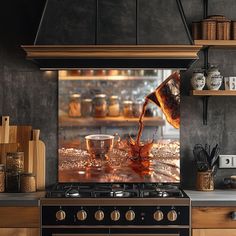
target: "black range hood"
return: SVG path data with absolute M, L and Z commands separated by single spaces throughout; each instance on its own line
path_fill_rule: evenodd
M 35 40 L 34 45 L 25 45 L 21 47 L 26 51 L 27 59 L 32 60 L 38 64 L 41 69 L 50 70 L 88 68 L 176 68 L 185 69 L 191 66 L 198 58 L 197 54 L 201 47 L 194 45 L 186 23 L 184 12 L 182 7 L 181 0 L 91 0 L 48 0 L 45 7 Z

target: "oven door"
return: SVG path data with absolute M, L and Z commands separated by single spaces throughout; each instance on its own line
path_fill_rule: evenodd
M 71 226 L 67 228 L 65 227 L 49 228 L 47 227 L 42 229 L 42 236 L 189 236 L 189 228 L 180 227 L 176 226 L 176 228 L 173 228 L 173 226 L 167 227 L 154 227 L 156 226 L 144 227 L 137 226 L 135 227 L 126 226 L 118 227 L 120 226 L 109 228 L 104 227 L 104 228 L 100 227 L 92 228 L 94 227 L 88 228 L 87 228 L 71 227 Z

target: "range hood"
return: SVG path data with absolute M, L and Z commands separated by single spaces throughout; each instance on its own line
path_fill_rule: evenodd
M 181 0 L 169 0 L 169 5 L 166 0 L 118 0 L 48 0 L 45 6 L 34 44 L 22 46 L 26 53 L 26 58 L 34 61 L 43 70 L 75 69 L 80 68 L 174 68 L 186 69 L 191 66 L 198 58 L 197 54 L 201 47 L 194 45 L 188 28 L 186 22 L 181 2 Z M 160 13 L 167 10 L 171 17 L 167 20 L 162 18 L 166 16 Z M 150 3 L 154 4 L 154 8 Z

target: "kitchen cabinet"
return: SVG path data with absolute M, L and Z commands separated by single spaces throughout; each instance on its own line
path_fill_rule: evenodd
M 236 212 L 236 207 L 231 206 L 233 207 L 193 207 L 192 210 L 192 236 L 222 236 L 220 235 L 229 236 L 236 236 L 236 220 L 235 220 L 231 217 L 232 212 Z
M 38 236 L 40 235 L 40 231 L 39 228 L 0 228 L 0 236 Z
M 39 229 L 40 225 L 40 211 L 39 207 L 0 207 L 0 236 L 31 236 L 35 236 L 39 235 L 40 231 Z
M 183 19 L 181 17 L 178 1 L 147 0 L 138 0 L 138 17 L 137 21 L 138 25 L 138 44 L 189 44 L 190 42 L 188 39 L 187 31 L 183 23 Z M 169 33 L 171 28 L 172 35 Z
M 107 0 L 98 0 L 97 31 L 97 44 L 122 44 L 127 45 L 132 44 L 136 44 L 136 0 L 128 0 L 130 1 L 124 0 L 115 1 Z

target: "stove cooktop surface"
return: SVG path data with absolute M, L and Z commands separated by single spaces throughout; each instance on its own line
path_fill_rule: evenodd
M 109 184 L 105 183 L 103 184 L 99 183 L 95 184 L 89 184 L 70 183 L 66 184 L 57 184 L 49 191 L 47 193 L 46 197 L 49 198 L 183 198 L 188 196 L 177 186 L 169 184 L 151 183 L 140 183 L 130 184 L 121 183 L 123 184 L 113 183 Z

